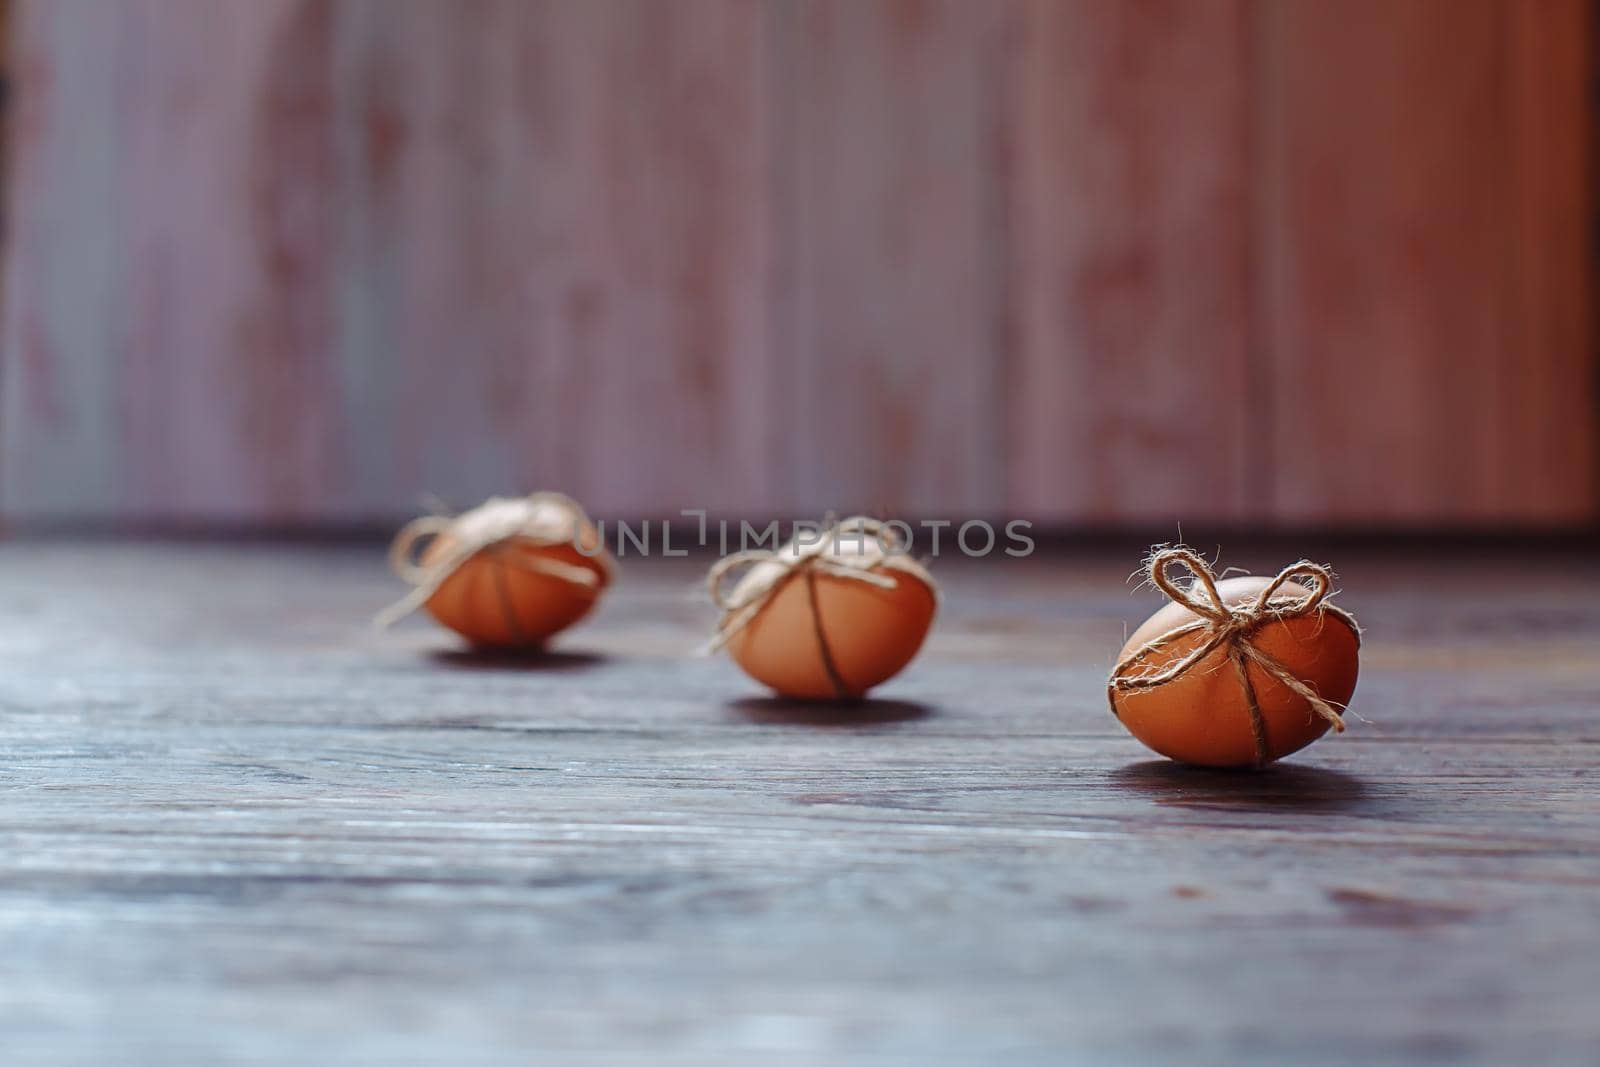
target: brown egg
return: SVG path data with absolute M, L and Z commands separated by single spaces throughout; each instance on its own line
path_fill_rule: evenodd
M 613 565 L 594 526 L 576 505 L 553 493 L 518 499 L 494 499 L 451 520 L 438 520 L 414 570 L 424 579 L 434 577 L 437 583 L 422 604 L 437 621 L 481 648 L 527 649 L 542 646 L 550 637 L 581 619 L 592 609 L 610 581 Z M 583 553 L 572 542 L 575 527 Z
M 1178 677 L 1153 688 L 1113 691 L 1113 710 L 1133 735 L 1154 751 L 1180 762 L 1213 767 L 1249 767 L 1259 762 L 1246 697 L 1226 644 Z M 1359 638 L 1350 625 L 1334 612 L 1313 612 L 1307 615 L 1265 622 L 1251 633 L 1248 640 L 1333 705 L 1343 707 L 1353 694 L 1357 682 Z M 1331 724 L 1304 699 L 1253 661 L 1246 665 L 1265 727 L 1268 762 L 1304 748 L 1324 734 Z M 1118 660 L 1129 658 L 1153 640 L 1194 621 L 1200 616 L 1175 601 L 1161 608 L 1131 635 Z M 1177 661 L 1206 641 L 1207 631 L 1196 631 L 1141 655 L 1132 665 L 1134 672 L 1155 670 Z M 1247 575 L 1217 582 L 1218 591 L 1230 608 L 1252 602 L 1272 579 Z M 1305 597 L 1310 591 L 1299 584 L 1285 583 L 1276 595 Z
M 771 561 L 759 563 L 736 585 L 729 599 L 735 605 L 766 589 L 772 590 L 758 610 L 725 642 L 730 655 L 750 676 L 785 696 L 808 699 L 854 699 L 897 674 L 916 656 L 928 632 L 937 608 L 936 586 L 925 568 L 904 555 L 886 555 L 870 534 L 859 545 L 854 534 L 840 539 L 798 548 L 792 541 Z M 869 572 L 884 584 L 874 584 L 838 574 L 842 566 Z M 808 564 L 790 568 L 778 560 L 799 560 L 818 556 L 827 565 Z

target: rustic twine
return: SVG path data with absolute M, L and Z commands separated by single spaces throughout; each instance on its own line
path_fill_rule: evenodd
M 937 588 L 924 568 L 895 550 L 905 543 L 895 527 L 865 516 L 854 516 L 830 525 L 813 545 L 791 544 L 777 550 L 745 550 L 722 558 L 710 568 L 707 583 L 711 599 L 723 613 L 715 634 L 704 650 L 708 655 L 720 649 L 758 617 L 775 595 L 793 579 L 805 579 L 814 632 L 823 666 L 838 699 L 855 695 L 840 674 L 822 621 L 816 586 L 817 574 L 863 583 L 887 590 L 897 587 L 897 579 L 884 570 L 899 570 L 922 580 L 937 597 Z M 738 569 L 768 563 L 777 564 L 767 578 L 730 594 L 722 590 L 728 576 Z M 827 550 L 838 545 L 847 534 L 854 534 L 860 546 L 868 536 L 878 541 L 882 553 L 870 559 L 864 556 L 841 557 L 837 551 L 827 554 Z
M 389 564 L 398 576 L 415 587 L 409 594 L 378 614 L 374 623 L 384 628 L 412 613 L 428 601 L 450 577 L 480 552 L 489 551 L 496 562 L 561 579 L 594 590 L 601 580 L 590 568 L 511 550 L 512 542 L 524 542 L 544 547 L 574 543 L 589 520 L 580 505 L 562 493 L 538 492 L 523 498 L 494 498 L 458 516 L 430 515 L 413 520 L 399 531 L 389 549 Z M 499 601 L 509 630 L 524 638 L 502 570 L 495 567 L 494 574 Z M 452 540 L 446 551 L 425 566 L 416 562 L 416 555 L 424 542 L 446 535 Z M 608 573 L 611 565 L 602 548 L 594 557 Z M 559 508 L 563 516 L 557 524 L 544 517 Z
M 1256 647 L 1251 638 L 1265 624 L 1315 614 L 1331 615 L 1349 627 L 1359 643 L 1361 631 L 1353 615 L 1326 600 L 1333 594 L 1333 577 L 1328 567 L 1303 560 L 1282 569 L 1251 603 L 1230 608 L 1217 590 L 1215 573 L 1203 557 L 1182 545 L 1155 548 L 1146 564 L 1150 580 L 1172 600 L 1201 617 L 1153 639 L 1115 664 L 1107 684 L 1112 713 L 1117 716 L 1117 693 L 1153 689 L 1187 674 L 1218 649 L 1226 647 L 1246 699 L 1258 768 L 1270 760 L 1266 727 L 1246 664 L 1251 662 L 1298 695 L 1338 733 L 1346 728 L 1339 709 L 1288 670 L 1282 663 Z M 1160 668 L 1134 672 L 1134 668 L 1144 657 L 1182 637 L 1200 632 L 1206 638 L 1185 656 Z M 1304 579 L 1311 590 L 1306 596 L 1277 595 L 1282 586 L 1296 579 Z M 1179 566 L 1193 575 L 1189 584 L 1181 584 L 1169 571 Z

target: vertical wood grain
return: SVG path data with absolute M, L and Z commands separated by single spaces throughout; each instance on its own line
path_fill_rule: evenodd
M 803 509 L 834 508 L 903 513 L 998 511 L 1004 498 L 1002 457 L 1004 233 L 1000 185 L 1004 5 L 922 0 L 864 4 L 847 0 L 822 0 L 772 12 L 784 20 L 782 104 L 786 125 L 779 166 L 786 230 L 784 314 L 779 331 L 784 354 L 785 392 L 778 405 L 792 503 Z
M 461 8 L 437 3 L 347 5 L 340 83 L 349 87 L 341 129 L 361 204 L 350 220 L 352 301 L 341 361 L 353 395 L 377 400 L 349 441 L 360 470 L 380 478 L 361 503 L 368 512 L 429 489 L 467 501 L 532 485 L 565 488 L 597 509 L 652 514 L 687 506 L 751 507 L 769 492 L 771 442 L 764 419 L 768 365 L 768 262 L 760 8 L 721 0 L 669 6 L 645 2 L 573 4 L 497 0 Z M 375 343 L 390 353 L 377 382 L 370 373 Z M 369 440 L 387 443 L 388 455 L 357 453 Z
M 1262 189 L 1265 286 L 1258 305 L 1270 354 L 1274 514 L 1291 522 L 1402 523 L 1581 520 L 1595 517 L 1593 364 L 1587 338 L 1589 211 L 1583 133 L 1589 122 L 1586 5 L 1431 0 L 1339 2 L 1293 0 L 1260 6 L 1265 56 Z
M 135 0 L 109 8 L 93 3 L 27 5 L 19 29 L 18 124 L 6 335 L 11 388 L 6 391 L 4 473 L 8 505 L 21 513 L 132 517 L 252 514 L 288 520 L 318 516 L 329 493 L 330 434 L 340 403 L 327 381 L 331 288 L 332 175 L 327 146 L 327 6 L 276 0 L 261 3 Z
M 1012 174 L 1014 355 L 1011 397 L 1009 492 L 1014 507 L 1052 519 L 1072 521 L 1243 519 L 1255 514 L 1249 463 L 1257 413 L 1249 393 L 1246 54 L 1244 6 L 1235 2 L 1040 2 L 1025 4 L 1015 63 L 1014 168 Z
M 1595 5 L 1582 0 L 1514 4 L 1505 9 L 1511 139 L 1508 154 L 1511 249 L 1504 260 L 1512 317 L 1505 355 L 1498 364 L 1495 492 L 1503 499 L 1497 517 L 1520 521 L 1568 522 L 1594 520 L 1600 513 L 1600 371 L 1595 359 L 1593 302 L 1595 285 L 1594 76 Z
M 848 507 L 917 514 L 1016 514 L 1064 524 L 1590 522 L 1599 514 L 1591 309 L 1590 7 L 1581 0 L 1213 0 L 1020 0 L 598 1 L 526 0 L 25 0 L 16 8 L 0 397 L 0 508 L 9 519 L 317 522 L 396 517 L 430 492 L 463 506 L 488 494 L 560 487 L 602 512 L 663 515 L 691 505 L 756 516 Z
M 116 391 L 110 363 L 118 341 L 102 316 L 88 311 L 108 305 L 119 282 L 120 249 L 101 236 L 113 232 L 118 193 L 114 159 L 117 116 L 106 103 L 118 97 L 116 53 L 123 13 L 120 9 L 79 28 L 90 5 L 81 2 L 56 5 L 24 5 L 15 15 L 12 46 L 13 93 L 7 221 L 3 388 L 0 392 L 0 475 L 9 513 L 34 509 L 106 513 L 116 510 L 115 443 Z M 70 121 L 77 135 L 69 138 L 60 129 Z
M 725 0 L 684 3 L 365 2 L 144 0 L 106 10 L 92 3 L 28 5 L 21 47 L 27 126 L 12 201 L 19 231 L 10 251 L 4 491 L 10 515 L 297 521 L 396 514 L 430 491 L 460 502 L 540 486 L 567 488 L 599 508 L 654 513 L 689 505 L 746 509 L 769 500 L 772 439 L 766 418 L 769 266 L 759 7 Z

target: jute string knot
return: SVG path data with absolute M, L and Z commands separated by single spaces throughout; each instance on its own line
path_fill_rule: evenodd
M 1359 641 L 1360 629 L 1352 615 L 1327 600 L 1334 593 L 1332 572 L 1326 567 L 1303 559 L 1281 570 L 1255 598 L 1234 607 L 1227 604 L 1217 589 L 1215 572 L 1202 556 L 1184 546 L 1168 546 L 1155 549 L 1146 563 L 1150 581 L 1168 597 L 1200 618 L 1162 635 L 1128 654 L 1113 667 L 1108 683 L 1108 697 L 1115 715 L 1117 693 L 1152 689 L 1186 675 L 1219 649 L 1226 649 L 1239 678 L 1248 709 L 1258 766 L 1270 758 L 1265 724 L 1247 667 L 1250 662 L 1298 695 L 1338 733 L 1346 729 L 1340 709 L 1255 645 L 1252 638 L 1264 624 L 1317 614 L 1331 615 L 1348 625 Z M 1163 666 L 1135 670 L 1142 659 L 1179 639 L 1197 633 L 1203 638 L 1189 653 Z M 1299 581 L 1310 590 L 1305 595 L 1280 593 L 1285 585 Z M 1183 583 L 1179 570 L 1188 572 L 1190 580 Z
M 489 551 L 501 563 L 595 589 L 601 580 L 592 569 L 509 549 L 515 541 L 546 547 L 575 543 L 589 520 L 579 503 L 557 492 L 537 492 L 521 498 L 494 498 L 455 517 L 439 514 L 420 517 L 403 526 L 391 544 L 388 558 L 392 571 L 415 588 L 406 596 L 378 614 L 374 622 L 382 628 L 395 623 L 425 604 L 451 576 L 480 552 Z M 449 538 L 443 551 L 425 564 L 417 561 L 429 543 L 442 536 Z M 607 572 L 611 565 L 602 547 L 593 556 Z
M 816 589 L 818 574 L 884 589 L 895 589 L 898 580 L 887 571 L 900 570 L 921 578 L 931 589 L 936 588 L 921 566 L 907 557 L 903 537 L 895 526 L 866 516 L 854 516 L 826 526 L 815 541 L 801 544 L 797 538 L 778 550 L 753 549 L 731 554 L 713 564 L 706 582 L 711 599 L 723 613 L 716 632 L 704 650 L 708 655 L 722 648 L 758 617 L 773 598 L 792 581 L 805 580 L 814 630 L 823 666 L 838 696 L 850 696 L 851 689 L 839 673 L 821 618 Z M 725 588 L 731 575 L 746 567 L 758 577 L 736 583 L 730 593 Z M 869 554 L 865 549 L 868 538 L 876 542 L 879 552 Z M 841 545 L 854 545 L 857 551 L 842 555 Z

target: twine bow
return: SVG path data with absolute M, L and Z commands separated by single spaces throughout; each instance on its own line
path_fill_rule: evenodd
M 806 583 L 814 629 L 823 666 L 838 697 L 847 697 L 853 693 L 838 671 L 821 619 L 816 590 L 816 575 L 821 574 L 886 589 L 896 588 L 896 578 L 882 572 L 885 568 L 918 571 L 922 568 L 893 551 L 904 543 L 895 527 L 869 517 L 855 516 L 830 525 L 813 545 L 793 543 L 778 550 L 746 550 L 726 556 L 713 565 L 706 580 L 711 599 L 723 613 L 715 634 L 704 650 L 708 655 L 722 648 L 757 617 L 777 593 L 791 581 L 802 577 Z M 855 534 L 859 545 L 871 536 L 884 551 L 869 558 L 863 554 L 844 558 L 829 549 L 845 540 L 845 534 Z M 772 565 L 770 576 L 728 593 L 723 588 L 729 575 L 740 568 Z
M 413 520 L 399 531 L 389 549 L 389 564 L 396 574 L 414 587 L 410 593 L 375 616 L 379 628 L 393 624 L 425 604 L 451 576 L 480 552 L 490 551 L 498 562 L 594 589 L 599 587 L 600 579 L 592 569 L 512 550 L 510 544 L 519 541 L 546 547 L 574 543 L 587 518 L 580 505 L 559 492 L 538 492 L 523 498 L 494 498 L 458 516 L 430 515 Z M 425 565 L 415 561 L 420 548 L 441 535 L 450 539 L 445 551 Z M 516 630 L 516 615 L 509 608 L 509 596 L 497 572 L 507 622 Z M 609 569 L 603 550 L 594 557 Z M 553 521 L 557 508 L 563 517 Z
M 1108 697 L 1115 716 L 1117 693 L 1152 689 L 1185 675 L 1218 649 L 1226 647 L 1245 695 L 1258 766 L 1265 764 L 1270 756 L 1265 724 L 1246 664 L 1253 661 L 1262 671 L 1297 694 L 1338 733 L 1346 729 L 1340 709 L 1294 675 L 1284 664 L 1255 646 L 1251 638 L 1263 624 L 1320 613 L 1330 614 L 1349 626 L 1359 641 L 1360 629 L 1352 615 L 1326 600 L 1333 592 L 1333 576 L 1327 567 L 1303 560 L 1282 569 L 1251 602 L 1230 608 L 1217 590 L 1215 573 L 1203 557 L 1184 546 L 1156 548 L 1148 560 L 1149 579 L 1171 599 L 1200 617 L 1195 621 L 1177 628 L 1137 648 L 1114 666 L 1108 681 Z M 1186 655 L 1157 669 L 1135 672 L 1134 668 L 1143 658 L 1182 637 L 1201 632 L 1205 638 Z M 1305 595 L 1279 595 L 1283 586 L 1297 579 L 1304 581 L 1311 591 Z M 1186 569 L 1193 578 L 1185 585 L 1172 574 L 1175 568 Z

